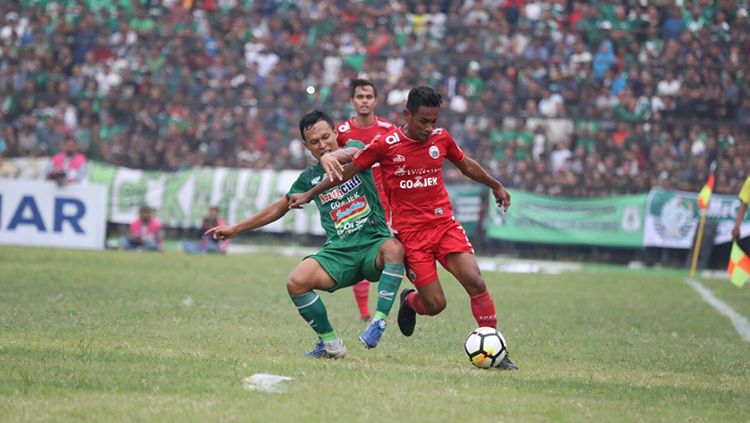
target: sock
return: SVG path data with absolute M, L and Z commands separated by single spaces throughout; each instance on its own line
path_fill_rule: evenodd
M 368 318 L 370 314 L 368 306 L 369 290 L 369 281 L 364 280 L 359 282 L 352 286 L 353 291 L 356 303 L 359 309 L 361 319 Z
M 488 290 L 480 294 L 470 297 L 471 308 L 478 325 L 481 326 L 496 328 L 497 322 L 496 314 L 493 300 Z
M 328 319 L 326 308 L 321 298 L 315 293 L 310 291 L 301 295 L 289 295 L 297 308 L 299 313 L 302 317 L 318 335 L 322 340 L 327 341 L 333 340 L 338 338 Z
M 396 297 L 397 292 L 404 275 L 404 267 L 403 263 L 385 263 L 378 285 L 378 298 L 375 319 L 385 319 L 391 310 Z
M 427 311 L 421 300 L 421 298 L 418 292 L 414 291 L 409 294 L 406 299 L 406 304 L 410 307 L 415 310 L 417 314 L 422 315 L 428 315 Z

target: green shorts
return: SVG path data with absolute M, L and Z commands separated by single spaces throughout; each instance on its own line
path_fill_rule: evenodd
M 304 258 L 311 258 L 317 261 L 330 276 L 334 281 L 335 285 L 326 291 L 333 292 L 341 288 L 351 286 L 365 279 L 371 281 L 376 281 L 380 279 L 381 271 L 376 269 L 376 260 L 381 244 L 385 241 L 394 238 L 386 237 L 375 238 L 368 243 L 364 243 L 357 246 L 356 249 L 348 248 L 329 248 L 325 247 L 320 251 Z

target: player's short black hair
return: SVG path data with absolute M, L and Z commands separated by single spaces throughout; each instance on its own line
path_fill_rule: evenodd
M 317 122 L 322 121 L 327 122 L 330 128 L 334 128 L 334 124 L 332 118 L 326 113 L 318 109 L 314 109 L 306 114 L 300 119 L 299 124 L 299 129 L 303 140 L 306 140 L 305 135 L 305 131 L 313 127 Z
M 368 86 L 372 87 L 374 96 L 377 98 L 377 90 L 374 84 L 368 80 L 362 79 L 352 79 L 350 82 L 350 97 L 354 99 L 355 93 L 355 89 L 358 87 L 363 87 Z
M 413 113 L 417 111 L 421 106 L 430 107 L 440 107 L 442 103 L 442 98 L 439 92 L 433 88 L 426 86 L 419 86 L 411 89 L 409 93 L 406 104 L 406 108 Z

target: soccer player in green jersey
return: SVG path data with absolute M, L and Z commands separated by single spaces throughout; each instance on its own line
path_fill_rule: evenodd
M 378 282 L 378 298 L 375 316 L 367 328 L 361 333 L 360 338 L 367 348 L 375 348 L 386 327 L 386 319 L 391 309 L 404 273 L 404 249 L 400 242 L 391 237 L 372 175 L 368 169 L 349 180 L 318 195 L 314 200 L 320 214 L 321 223 L 326 233 L 326 242 L 320 251 L 307 257 L 292 270 L 287 280 L 287 290 L 299 313 L 317 334 L 319 339 L 314 349 L 306 354 L 311 357 L 342 358 L 346 353 L 346 348 L 329 321 L 324 303 L 314 290 L 325 290 L 331 292 L 350 286 L 364 279 Z M 319 162 L 309 167 L 300 174 L 287 195 L 237 225 L 222 225 L 211 228 L 205 232 L 220 240 L 229 239 L 243 232 L 262 227 L 283 217 L 289 210 L 289 199 L 292 194 L 306 192 L 327 178 L 320 161 L 322 156 L 352 155 L 365 144 L 352 140 L 342 150 L 337 146 L 337 135 L 330 116 L 315 109 L 300 120 L 299 127 L 305 146 Z

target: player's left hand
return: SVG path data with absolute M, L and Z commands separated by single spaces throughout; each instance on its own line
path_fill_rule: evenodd
M 501 185 L 500 186 L 492 190 L 493 195 L 498 206 L 503 208 L 506 213 L 511 205 L 511 197 L 508 191 Z
M 302 208 L 303 205 L 307 203 L 311 200 L 307 193 L 298 193 L 292 194 L 287 196 L 288 204 L 289 209 L 296 208 Z

